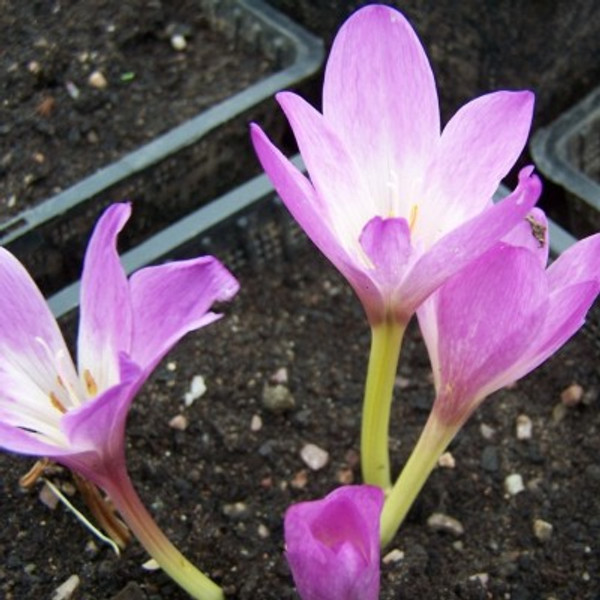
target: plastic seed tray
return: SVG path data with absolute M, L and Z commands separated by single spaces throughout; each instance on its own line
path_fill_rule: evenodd
M 600 86 L 592 93 L 549 126 L 536 132 L 531 143 L 531 152 L 540 171 L 550 180 L 562 186 L 566 191 L 569 203 L 570 229 L 579 237 L 598 232 L 600 228 Z
M 79 276 L 83 254 L 92 227 L 102 208 L 115 201 L 131 199 L 137 207 L 122 240 L 122 248 L 132 247 L 227 190 L 240 184 L 259 168 L 249 143 L 248 122 L 255 119 L 273 129 L 272 95 L 281 89 L 294 86 L 319 69 L 325 52 L 320 41 L 260 0 L 198 0 L 199 10 L 203 11 L 212 27 L 245 51 L 260 53 L 275 66 L 272 74 L 208 109 L 35 207 L 25 211 L 0 225 L 0 242 L 22 260 L 48 296 Z

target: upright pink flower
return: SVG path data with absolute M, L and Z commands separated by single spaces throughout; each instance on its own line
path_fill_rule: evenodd
M 117 236 L 130 216 L 129 204 L 115 204 L 108 208 L 97 224 L 87 249 L 82 278 L 77 369 L 73 364 L 59 328 L 42 295 L 22 265 L 6 250 L 0 248 L 0 447 L 18 453 L 48 457 L 78 472 L 105 490 L 139 539 L 167 572 L 177 579 L 177 570 L 188 573 L 198 590 L 204 589 L 207 598 L 221 598 L 220 591 L 212 582 L 190 574 L 193 569 L 155 528 L 132 488 L 125 466 L 125 420 L 134 396 L 160 360 L 182 336 L 217 319 L 220 315 L 208 311 L 214 302 L 232 299 L 239 287 L 234 277 L 215 258 L 207 257 L 144 268 L 127 279 L 116 250 Z
M 321 114 L 293 92 L 283 92 L 276 96 L 293 130 L 308 173 L 307 179 L 270 141 L 257 125 L 252 125 L 251 136 L 259 159 L 281 198 L 308 236 L 349 281 L 364 306 L 373 334 L 365 393 L 361 439 L 361 459 L 364 482 L 390 488 L 388 429 L 393 386 L 404 329 L 419 305 L 440 285 L 488 249 L 523 219 L 538 199 L 541 185 L 531 168 L 522 169 L 516 190 L 497 206 L 490 201 L 502 178 L 509 172 L 525 145 L 531 122 L 534 99 L 532 93 L 501 91 L 480 96 L 460 109 L 441 132 L 436 84 L 427 57 L 413 29 L 400 12 L 385 5 L 368 5 L 349 18 L 337 34 L 326 66 Z
M 551 356 L 583 325 L 586 314 L 600 292 L 600 233 L 576 243 L 546 269 L 547 243 L 540 234 L 546 223 L 542 212 L 535 211 L 531 222 L 525 222 L 437 290 L 418 310 L 419 321 L 433 367 L 436 397 L 428 422 L 409 460 L 387 499 L 382 516 L 382 535 L 384 543 L 389 542 L 440 455 L 464 423 L 485 398 L 498 389 L 523 377 Z
M 292 127 L 310 178 L 306 178 L 274 147 L 257 125 L 252 125 L 252 139 L 260 161 L 282 199 L 309 237 L 346 277 L 361 300 L 372 325 L 389 317 L 405 324 L 423 300 L 445 280 L 492 245 L 526 215 L 539 196 L 539 181 L 526 170 L 515 192 L 497 206 L 490 207 L 493 194 L 522 151 L 529 132 L 534 101 L 532 93 L 499 91 L 476 98 L 457 112 L 441 133 L 438 99 L 432 70 L 415 32 L 400 12 L 385 5 L 368 5 L 347 19 L 335 38 L 325 72 L 322 115 L 294 93 L 282 92 L 276 96 Z
M 299 503 L 290 507 L 285 516 L 286 557 L 290 566 L 298 592 L 302 600 L 378 600 L 380 577 L 379 521 L 383 502 L 383 492 L 377 487 L 361 485 L 338 488 L 321 500 Z

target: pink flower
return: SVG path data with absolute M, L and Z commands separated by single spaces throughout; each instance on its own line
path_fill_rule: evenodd
M 238 289 L 238 282 L 215 258 L 206 257 L 143 268 L 127 279 L 116 250 L 117 236 L 130 216 L 129 204 L 115 204 L 108 208 L 97 224 L 86 253 L 82 281 L 77 369 L 73 363 L 57 324 L 42 295 L 22 265 L 6 250 L 0 248 L 0 447 L 18 453 L 48 457 L 73 469 L 104 488 L 113 475 L 124 468 L 124 429 L 128 409 L 136 393 L 160 360 L 185 333 L 208 324 L 221 316 L 208 311 L 213 302 L 231 299 Z
M 502 387 L 523 377 L 551 356 L 583 325 L 586 314 L 600 291 L 600 233 L 582 240 L 568 250 L 546 269 L 547 244 L 539 239 L 540 226 L 545 226 L 544 214 L 537 210 L 533 216 L 537 228 L 532 231 L 531 222 L 524 222 L 500 243 L 482 255 L 433 294 L 418 311 L 418 317 L 433 367 L 437 396 L 433 411 L 439 421 L 447 426 L 460 426 L 485 397 Z
M 533 93 L 501 91 L 481 96 L 460 109 L 440 134 L 439 106 L 434 78 L 426 56 L 416 34 L 401 13 L 384 5 L 370 5 L 356 12 L 341 28 L 334 42 L 325 72 L 322 115 L 294 93 L 282 92 L 276 97 L 290 122 L 310 178 L 301 174 L 268 139 L 256 124 L 250 130 L 258 157 L 280 196 L 309 237 L 350 282 L 362 302 L 372 325 L 390 318 L 405 324 L 423 300 L 447 279 L 493 245 L 528 213 L 540 194 L 540 183 L 530 169 L 522 171 L 518 187 L 507 199 L 492 207 L 492 195 L 523 149 L 530 127 L 534 100 Z
M 383 491 L 373 486 L 360 485 L 338 488 L 321 500 L 300 503 L 289 507 L 285 517 L 286 557 L 290 566 L 298 592 L 303 600 L 377 600 L 379 592 L 380 558 L 379 521 L 384 499 Z

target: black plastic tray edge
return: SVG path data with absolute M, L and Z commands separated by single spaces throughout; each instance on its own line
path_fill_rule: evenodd
M 237 5 L 251 12 L 260 20 L 276 30 L 283 36 L 289 39 L 295 48 L 294 60 L 290 65 L 243 90 L 158 137 L 38 205 L 22 212 L 4 222 L 0 227 L 0 244 L 5 245 L 45 222 L 62 214 L 118 182 L 160 161 L 166 156 L 174 153 L 196 142 L 210 131 L 272 96 L 279 90 L 293 85 L 313 74 L 321 67 L 324 57 L 323 42 L 265 3 L 261 0 L 236 0 Z

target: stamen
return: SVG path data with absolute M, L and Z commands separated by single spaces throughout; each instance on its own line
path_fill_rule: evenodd
M 93 397 L 97 395 L 98 391 L 98 387 L 91 373 L 88 369 L 85 369 L 83 374 L 84 380 L 88 394 Z
M 54 392 L 50 392 L 49 397 L 50 395 L 50 401 L 53 407 L 63 414 L 67 412 L 67 410 L 65 407 L 58 398 Z
M 412 231 L 415 225 L 418 214 L 418 208 L 419 208 L 417 204 L 413 204 L 411 208 L 408 222 L 410 230 Z

